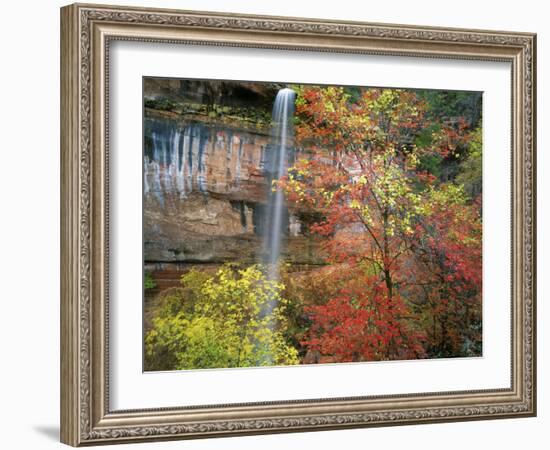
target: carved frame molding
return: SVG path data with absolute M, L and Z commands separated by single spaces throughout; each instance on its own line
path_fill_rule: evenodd
M 318 430 L 337 428 L 528 416 L 536 415 L 535 262 L 536 231 L 535 190 L 535 96 L 536 38 L 534 34 L 422 27 L 244 15 L 75 4 L 61 9 L 61 105 L 62 226 L 61 333 L 61 440 L 73 446 L 134 441 Z M 250 404 L 134 411 L 110 411 L 108 393 L 108 169 L 108 73 L 109 43 L 113 40 L 127 40 L 319 51 L 412 56 L 419 57 L 509 61 L 512 66 L 512 161 L 512 241 L 513 245 L 512 290 L 512 388 L 481 391 L 412 394 L 381 397 L 259 403 Z

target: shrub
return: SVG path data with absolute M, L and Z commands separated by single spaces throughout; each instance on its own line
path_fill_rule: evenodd
M 225 264 L 213 276 L 194 269 L 183 276 L 181 281 L 183 288 L 166 297 L 153 320 L 153 328 L 146 336 L 146 370 L 172 370 L 231 367 L 245 367 L 269 365 L 289 365 L 298 363 L 298 352 L 286 342 L 282 330 L 286 327 L 284 311 L 288 302 L 281 295 L 284 285 L 267 279 L 259 266 L 253 266 L 243 269 L 237 269 Z
M 157 286 L 150 272 L 145 272 L 144 275 L 144 289 L 153 289 Z

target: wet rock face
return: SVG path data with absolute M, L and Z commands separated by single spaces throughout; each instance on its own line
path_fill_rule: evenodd
M 144 257 L 146 264 L 187 263 L 222 263 L 228 261 L 257 262 L 260 258 L 265 222 L 267 192 L 269 187 L 269 135 L 223 124 L 214 124 L 203 121 L 169 120 L 146 114 L 144 148 Z M 286 214 L 284 218 L 287 236 L 283 243 L 282 254 L 285 260 L 299 264 L 320 264 L 316 240 L 302 235 L 302 228 L 297 218 Z
M 146 121 L 145 151 L 144 160 L 144 193 L 154 195 L 163 207 L 164 197 L 177 193 L 182 200 L 197 191 L 204 194 L 221 195 L 236 200 L 260 202 L 265 198 L 266 182 L 263 172 L 265 154 L 269 141 L 269 135 L 253 133 L 224 126 L 214 126 L 195 121 L 173 121 L 152 119 Z

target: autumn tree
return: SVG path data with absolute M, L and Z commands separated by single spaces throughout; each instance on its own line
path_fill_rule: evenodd
M 472 271 L 480 273 L 480 260 L 474 250 L 465 261 L 463 247 L 479 249 L 480 226 L 469 227 L 457 222 L 457 217 L 479 226 L 481 218 L 473 213 L 460 185 L 444 186 L 436 176 L 425 169 L 425 163 L 430 157 L 445 158 L 459 157 L 457 149 L 468 146 L 468 125 L 463 119 L 453 123 L 436 123 L 427 116 L 428 105 L 412 91 L 395 89 L 363 89 L 353 93 L 342 87 L 303 87 L 298 89 L 296 105 L 296 143 L 310 154 L 298 160 L 277 186 L 286 192 L 291 209 L 316 211 L 320 219 L 310 226 L 310 231 L 323 237 L 322 250 L 327 262 L 340 270 L 334 276 L 334 291 L 328 303 L 309 308 L 312 326 L 304 344 L 337 361 L 410 358 L 426 356 L 434 336 L 427 330 L 425 318 L 416 313 L 422 304 L 431 301 L 439 304 L 432 313 L 451 315 L 446 304 L 454 293 L 441 286 L 459 279 L 470 282 L 469 288 L 480 290 L 477 281 L 460 271 L 465 264 L 472 263 Z M 437 262 L 441 276 L 437 280 L 427 275 Z M 418 290 L 422 286 L 430 287 L 430 293 Z
M 412 270 L 407 274 L 409 282 L 402 287 L 423 324 L 428 334 L 428 353 L 433 356 L 475 356 L 481 354 L 481 304 L 482 282 L 482 249 L 481 245 L 482 229 L 480 197 L 471 202 L 461 186 L 449 184 L 436 189 L 432 187 L 427 194 L 428 207 L 426 217 L 417 224 L 419 238 L 410 244 L 414 256 Z

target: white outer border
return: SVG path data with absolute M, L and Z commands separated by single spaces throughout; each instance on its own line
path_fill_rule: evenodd
M 505 388 L 510 387 L 511 335 L 511 229 L 511 71 L 508 63 L 360 55 L 113 41 L 110 50 L 110 238 L 109 351 L 110 410 L 134 409 L 251 402 Z M 217 78 L 259 81 L 277 81 L 399 87 L 475 90 L 483 91 L 484 162 L 483 197 L 484 216 L 483 358 L 404 361 L 246 369 L 229 369 L 151 373 L 142 373 L 142 206 L 141 202 L 142 76 L 156 76 L 180 78 Z

